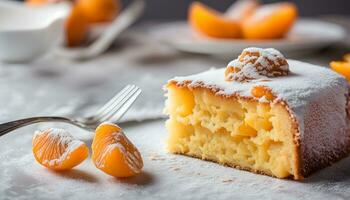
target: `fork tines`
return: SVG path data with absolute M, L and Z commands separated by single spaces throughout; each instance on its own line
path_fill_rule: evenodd
M 125 87 L 109 101 L 97 111 L 96 115 L 93 118 L 93 120 L 102 122 L 107 121 L 117 122 L 126 112 L 134 102 L 140 94 L 142 90 L 138 87 L 134 85 L 128 85 Z

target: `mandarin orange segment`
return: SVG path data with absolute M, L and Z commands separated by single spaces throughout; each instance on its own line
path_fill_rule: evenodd
M 264 86 L 254 86 L 251 90 L 252 97 L 253 96 L 257 98 L 260 98 L 265 97 L 265 99 L 271 101 L 275 98 L 270 89 Z
M 92 145 L 92 158 L 93 162 L 97 168 L 110 175 L 116 177 L 130 177 L 136 175 L 140 173 L 143 166 L 143 161 L 140 153 L 136 147 L 131 143 L 122 131 L 120 127 L 114 124 L 110 123 L 102 123 L 96 130 Z
M 72 168 L 78 165 L 88 157 L 88 148 L 83 142 L 76 139 L 69 133 L 62 129 L 55 129 L 51 128 L 43 131 L 37 131 L 34 135 L 32 142 L 32 149 L 35 159 L 42 165 L 50 169 L 55 170 L 67 170 Z
M 90 23 L 107 22 L 111 21 L 116 17 L 119 12 L 121 6 L 119 0 L 78 0 L 76 4 L 83 11 L 89 22 Z
M 259 1 L 257 0 L 237 0 L 236 2 L 229 7 L 225 13 L 225 17 L 226 16 L 231 19 L 240 21 L 241 22 L 251 16 L 259 6 Z
M 79 7 L 75 6 L 74 6 L 71 11 L 65 23 L 66 38 L 66 42 L 69 47 L 81 45 L 85 40 L 87 36 L 88 30 L 88 22 L 86 17 L 83 12 Z
M 279 3 L 262 6 L 256 10 L 256 12 L 245 20 L 242 25 L 243 37 L 247 39 L 273 39 L 280 38 L 286 35 L 294 23 L 297 17 L 297 8 L 294 4 L 285 2 L 287 3 Z
M 241 35 L 241 30 L 239 22 L 235 20 L 229 19 L 229 18 L 199 2 L 195 2 L 190 5 L 189 11 L 189 24 L 197 31 L 207 36 L 219 38 L 239 38 Z
M 332 61 L 330 64 L 331 68 L 338 73 L 344 76 L 348 81 L 349 83 L 350 81 L 350 62 L 340 61 Z

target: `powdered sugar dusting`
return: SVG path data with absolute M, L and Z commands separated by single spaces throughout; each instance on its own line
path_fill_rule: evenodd
M 33 142 L 37 137 L 45 135 L 44 137 L 45 141 L 39 148 L 37 152 L 37 156 L 43 160 L 43 164 L 46 164 L 50 166 L 56 166 L 61 164 L 64 160 L 69 159 L 70 153 L 74 151 L 82 145 L 84 144 L 83 142 L 75 139 L 74 138 L 69 132 L 63 129 L 51 128 L 44 131 L 35 131 L 33 138 Z M 63 153 L 58 153 L 59 157 L 55 158 L 53 158 L 47 157 L 48 152 L 46 151 L 54 151 L 58 152 L 63 149 Z
M 238 58 L 230 62 L 227 66 L 225 73 L 226 80 L 233 81 L 240 81 L 240 82 L 249 80 L 262 78 L 267 77 L 271 77 L 288 75 L 289 71 L 289 67 L 288 63 L 283 55 L 277 50 L 272 48 L 263 49 L 261 48 L 251 47 L 243 50 L 241 54 L 238 57 Z
M 100 153 L 98 155 L 96 159 L 95 164 L 98 168 L 102 168 L 105 167 L 106 159 L 114 150 L 118 150 L 123 156 L 124 161 L 127 166 L 135 173 L 140 173 L 143 165 L 142 163 L 142 159 L 140 153 L 135 149 L 133 152 L 132 149 L 127 147 L 133 146 L 129 140 L 126 137 L 123 132 L 119 131 L 121 132 L 116 132 L 111 134 L 99 141 L 99 143 L 103 143 L 107 145 L 100 145 L 98 144 L 97 146 L 104 146 Z
M 115 144 L 116 146 L 115 147 L 119 149 L 122 153 L 124 156 L 125 162 L 131 170 L 135 173 L 140 173 L 143 164 L 142 163 L 142 159 L 140 154 L 135 148 L 133 152 L 132 149 L 127 147 L 133 146 L 129 140 L 128 140 L 124 134 L 125 133 L 120 133 L 113 136 L 116 142 Z M 123 141 L 126 143 L 124 147 L 124 144 L 123 146 L 121 141 Z
M 10 134 L 0 139 L 0 157 L 2 161 L 0 165 L 0 199 L 26 199 L 45 200 L 50 199 L 54 200 L 105 199 L 121 199 L 125 200 L 140 199 L 144 200 L 165 199 L 181 199 L 185 200 L 202 199 L 245 199 L 249 200 L 262 199 L 305 199 L 316 200 L 343 199 L 350 196 L 350 158 L 342 160 L 331 167 L 325 169 L 301 182 L 278 179 L 262 175 L 255 174 L 188 157 L 170 154 L 166 150 L 164 143 L 168 136 L 165 129 L 163 120 L 156 120 L 145 123 L 139 123 L 135 126 L 124 125 L 129 137 L 142 152 L 145 164 L 144 172 L 137 176 L 127 179 L 116 179 L 100 172 L 91 162 L 83 162 L 74 169 L 61 173 L 55 173 L 50 170 L 46 170 L 36 164 L 30 152 L 30 139 L 33 135 L 24 129 L 19 130 L 19 134 Z M 230 179 L 234 181 L 230 183 L 222 182 Z M 87 133 L 77 130 L 79 135 Z M 151 134 L 139 134 L 141 133 L 153 133 Z
M 173 79 L 178 85 L 189 83 L 188 86 L 193 88 L 199 86 L 215 89 L 218 95 L 230 96 L 236 94 L 245 97 L 255 98 L 251 94 L 250 89 L 256 86 L 265 86 L 271 89 L 277 97 L 272 103 L 277 102 L 281 100 L 286 102 L 293 115 L 296 117 L 299 127 L 302 156 L 305 165 L 309 164 L 308 168 L 317 168 L 317 164 L 330 162 L 330 158 L 344 153 L 349 145 L 348 120 L 346 112 L 346 107 L 348 92 L 348 83 L 343 77 L 332 71 L 326 68 L 294 60 L 288 60 L 289 66 L 291 73 L 287 76 L 259 79 L 248 82 L 231 82 L 225 81 L 224 73 L 224 69 L 213 70 L 195 75 L 184 77 L 177 77 Z
M 345 79 L 336 73 L 328 69 L 310 64 L 294 60 L 287 60 L 290 66 L 291 74 L 288 76 L 269 78 L 264 77 L 262 80 L 261 78 L 248 82 L 229 82 L 224 79 L 224 68 L 211 70 L 195 75 L 183 77 L 176 77 L 169 81 L 175 81 L 180 84 L 183 82 L 190 81 L 189 87 L 195 87 L 199 85 L 203 85 L 214 88 L 219 89 L 218 93 L 226 96 L 237 94 L 244 96 L 253 97 L 250 92 L 251 88 L 259 85 L 269 87 L 279 99 L 285 100 L 298 117 L 302 117 L 304 113 L 300 107 L 306 106 L 310 101 L 315 100 L 322 94 L 331 91 L 336 91 L 337 97 L 343 99 L 345 104 L 345 96 L 347 93 L 347 83 Z

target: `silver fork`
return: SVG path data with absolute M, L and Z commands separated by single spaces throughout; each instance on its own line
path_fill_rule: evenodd
M 43 122 L 62 122 L 71 124 L 88 131 L 94 131 L 100 123 L 107 121 L 116 122 L 122 117 L 134 102 L 141 93 L 141 89 L 134 85 L 128 85 L 125 87 L 109 101 L 100 108 L 95 114 L 88 117 L 75 118 L 55 116 L 50 116 L 32 117 L 4 123 L 0 125 L 0 136 L 4 135 L 16 129 L 29 125 L 36 123 Z

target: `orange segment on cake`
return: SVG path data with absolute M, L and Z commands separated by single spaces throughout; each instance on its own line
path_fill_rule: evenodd
M 254 172 L 281 178 L 291 178 L 299 180 L 317 170 L 325 167 L 347 155 L 350 146 L 349 121 L 347 113 L 348 83 L 344 78 L 336 73 L 326 68 L 294 60 L 286 60 L 281 53 L 274 49 L 246 48 L 240 57 L 230 63 L 226 68 L 211 70 L 195 75 L 173 78 L 166 86 L 167 94 L 166 111 L 169 116 L 166 125 L 169 135 L 167 145 L 170 152 L 178 154 L 182 154 Z
M 349 81 L 350 81 L 350 62 L 342 61 L 333 61 L 330 63 L 330 67 L 335 71 L 342 75 Z
M 350 82 L 350 54 L 348 53 L 349 54 L 345 54 L 343 58 L 343 61 L 334 61 L 330 62 L 330 68 L 342 75 Z

